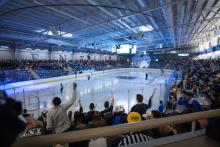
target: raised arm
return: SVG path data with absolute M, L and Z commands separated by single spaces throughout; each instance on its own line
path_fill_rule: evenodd
M 76 93 L 77 85 L 76 83 L 73 83 L 73 91 L 71 100 L 65 104 L 63 104 L 63 108 L 66 110 L 67 110 L 73 105 L 76 100 L 76 95 L 77 91 Z
M 154 96 L 157 89 L 158 88 L 154 88 L 153 92 L 149 99 L 148 103 L 149 109 L 152 105 L 152 100 Z
M 83 113 L 83 108 L 80 100 L 78 101 L 79 103 L 79 112 Z
M 111 91 L 112 99 L 111 105 L 114 106 L 114 99 L 115 99 L 113 91 L 112 93 Z

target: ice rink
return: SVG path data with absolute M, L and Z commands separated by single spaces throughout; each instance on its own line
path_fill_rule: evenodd
M 147 103 L 148 99 L 151 95 L 154 88 L 158 88 L 153 99 L 152 109 L 158 109 L 159 99 L 164 100 L 166 93 L 165 81 L 170 78 L 171 72 L 167 72 L 163 73 L 159 70 L 155 70 L 139 71 L 136 70 L 132 71 L 122 71 L 118 72 L 114 72 L 106 73 L 102 75 L 92 75 L 90 80 L 87 79 L 87 75 L 81 78 L 62 81 L 46 82 L 41 84 L 37 84 L 18 87 L 14 89 L 7 90 L 8 94 L 16 99 L 24 102 L 24 106 L 29 110 L 37 110 L 43 111 L 49 107 L 51 107 L 51 101 L 53 97 L 57 96 L 61 98 L 63 103 L 67 102 L 71 98 L 72 92 L 72 84 L 75 80 L 78 84 L 77 91 L 77 100 L 75 104 L 71 108 L 73 111 L 79 109 L 78 100 L 80 99 L 82 103 L 84 111 L 86 113 L 89 109 L 89 105 L 92 101 L 96 106 L 97 104 L 96 110 L 100 111 L 104 109 L 103 103 L 107 100 L 111 100 L 111 90 L 115 95 L 115 105 L 123 105 L 127 113 L 130 109 L 136 102 L 135 98 L 137 94 L 142 94 L 144 97 L 144 102 Z M 60 83 L 62 83 L 64 87 L 63 92 L 60 92 Z M 148 73 L 148 80 L 145 79 L 145 73 Z M 36 111 L 32 112 L 36 114 Z

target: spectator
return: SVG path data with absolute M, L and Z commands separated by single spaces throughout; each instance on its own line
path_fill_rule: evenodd
M 151 109 L 152 103 L 152 99 L 154 96 L 156 91 L 156 87 L 153 91 L 153 92 L 149 99 L 148 104 L 143 103 L 143 96 L 139 94 L 137 94 L 136 98 L 137 104 L 135 105 L 131 108 L 131 112 L 138 112 L 141 116 L 146 113 L 146 112 L 150 107 Z
M 163 101 L 161 99 L 160 102 L 159 108 L 158 108 L 160 113 L 163 113 L 164 109 Z
M 94 117 L 94 113 L 99 112 L 95 110 L 95 106 L 94 103 L 90 103 L 89 107 L 90 111 L 88 113 L 87 111 L 86 118 L 86 122 L 88 123 L 93 121 Z
M 184 90 L 182 90 L 181 94 L 182 92 L 182 94 L 180 98 L 179 99 L 177 104 L 180 105 L 184 106 L 184 112 L 188 112 L 189 110 L 189 101 L 190 99 L 186 91 Z
M 113 114 L 114 100 L 114 93 L 112 93 L 112 101 L 110 106 L 109 107 L 109 102 L 107 101 L 105 101 L 104 105 L 105 109 L 102 111 L 101 112 L 102 119 L 104 119 L 107 123 L 107 124 L 111 125 Z
M 26 120 L 28 130 L 29 129 L 36 128 L 37 125 L 35 120 L 31 114 L 28 114 L 26 109 L 23 109 L 23 114 L 22 114 L 25 120 Z
M 59 97 L 55 97 L 52 101 L 54 107 L 48 110 L 47 119 L 47 126 L 46 128 L 51 131 L 55 133 L 59 133 L 67 131 L 71 129 L 71 123 L 67 115 L 67 112 L 66 112 L 74 103 L 76 99 L 76 88 L 77 86 L 75 82 L 73 85 L 73 95 L 71 99 L 68 103 L 61 105 L 61 99 Z
M 37 120 L 41 122 L 43 125 L 44 131 L 46 131 L 46 127 L 47 123 L 46 121 L 47 117 L 47 111 L 43 111 L 41 114 L 41 116 L 39 116 Z M 47 132 L 46 133 L 47 135 Z
M 108 125 L 107 124 L 107 122 L 101 118 L 101 113 L 97 111 L 96 110 L 93 114 L 93 117 L 92 122 L 91 120 L 88 124 L 88 128 L 94 128 L 104 126 Z
M 112 125 L 122 124 L 123 123 L 127 123 L 127 115 L 124 111 L 124 108 L 121 104 L 120 106 L 116 106 L 115 109 L 115 110 L 112 121 Z
M 159 132 L 159 136 L 162 137 L 168 136 L 171 135 L 177 134 L 177 130 L 175 129 L 170 125 L 164 125 L 166 126 L 162 126 L 158 128 Z M 162 116 L 162 114 L 158 111 L 153 110 L 151 113 L 150 119 L 152 119 L 161 118 Z
M 85 115 L 84 117 L 83 113 L 81 113 L 77 111 L 76 111 L 74 115 L 74 128 L 77 129 L 83 129 L 87 128 L 87 126 L 85 120 Z

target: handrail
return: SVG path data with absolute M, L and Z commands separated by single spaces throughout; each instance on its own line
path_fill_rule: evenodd
M 138 131 L 147 129 L 156 128 L 164 125 L 175 124 L 183 123 L 201 119 L 210 118 L 220 116 L 220 109 L 215 109 L 217 110 L 212 110 L 181 115 L 173 116 L 162 118 L 155 119 L 142 121 L 141 122 L 125 124 L 113 126 L 95 128 L 93 129 L 88 129 L 77 131 L 67 132 L 58 134 L 46 135 L 39 136 L 35 137 L 24 138 L 16 141 L 14 145 L 11 147 L 35 147 L 51 145 L 56 144 L 61 144 L 71 142 L 76 142 L 86 140 L 88 140 L 92 138 L 111 136 L 122 134 L 130 132 Z

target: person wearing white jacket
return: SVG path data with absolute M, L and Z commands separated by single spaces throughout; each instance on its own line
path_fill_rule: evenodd
M 54 97 L 52 101 L 52 102 L 54 106 L 48 110 L 47 119 L 47 124 L 46 126 L 47 130 L 52 131 L 54 133 L 58 133 L 65 132 L 71 129 L 71 123 L 67 115 L 67 110 L 73 105 L 76 100 L 76 92 L 77 84 L 75 83 L 73 83 L 73 92 L 72 97 L 70 101 L 64 104 L 61 104 L 61 99 L 58 97 Z

